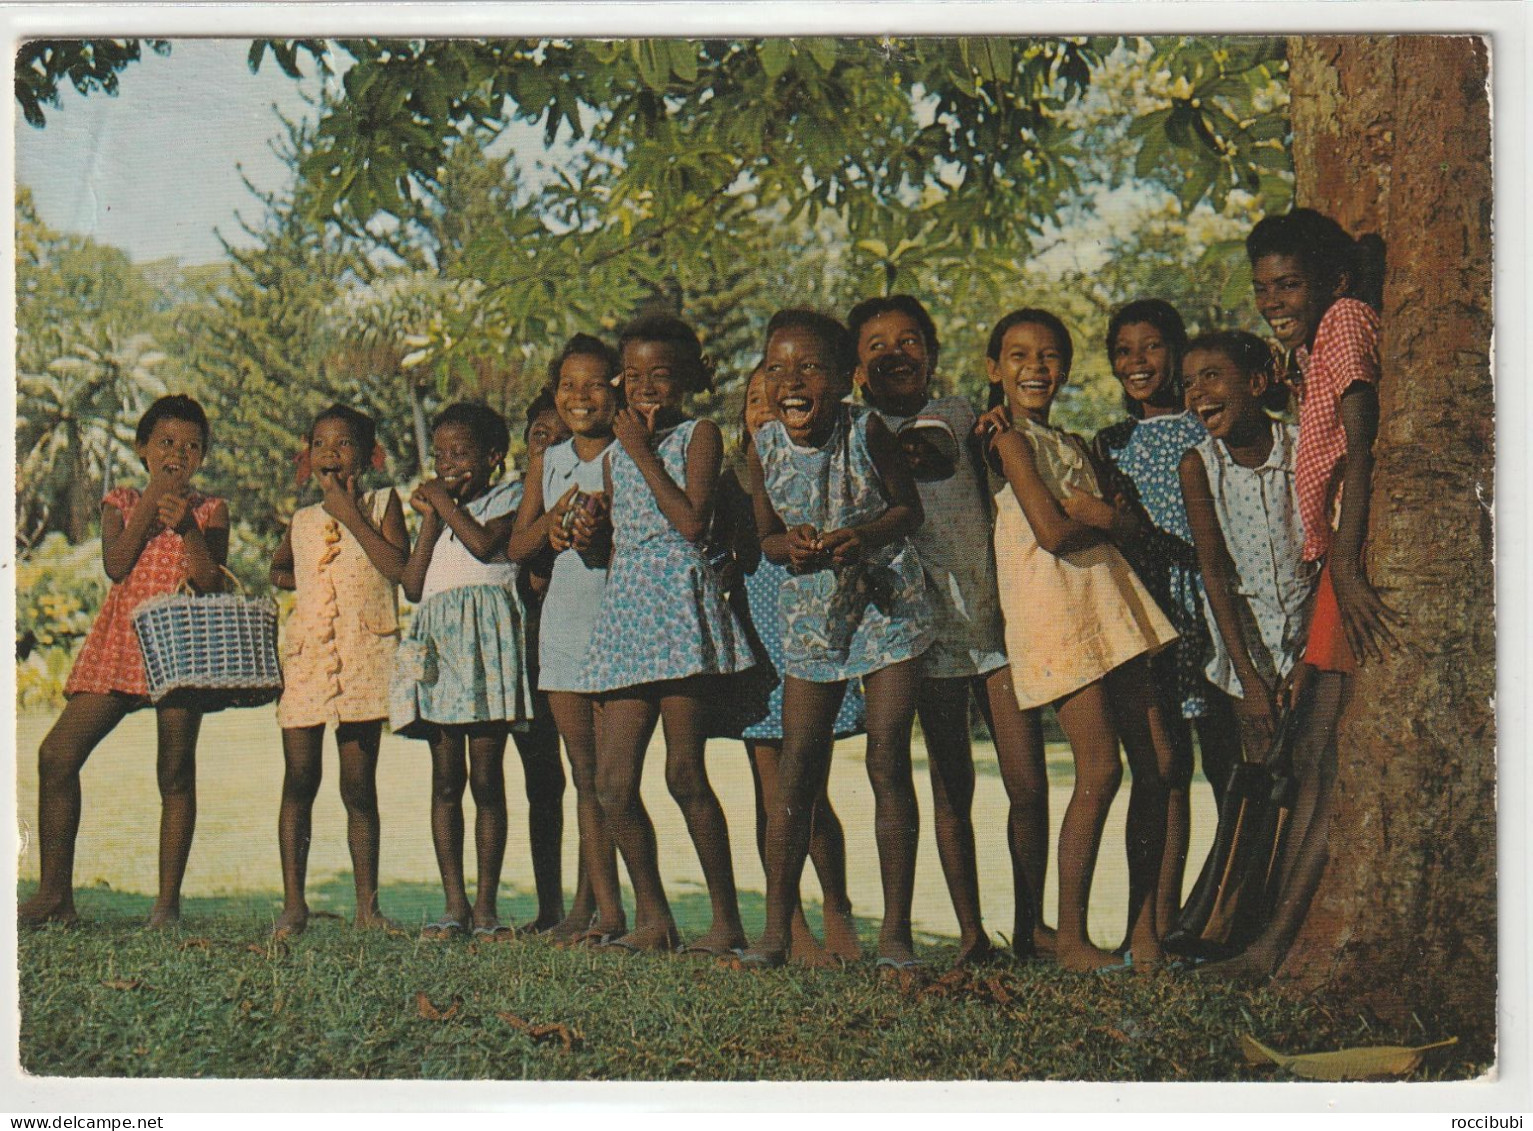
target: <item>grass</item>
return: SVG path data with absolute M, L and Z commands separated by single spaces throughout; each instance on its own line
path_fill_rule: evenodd
M 1418 1044 L 1442 1035 L 1419 1028 L 1389 1029 L 1273 993 L 1212 985 L 1187 974 L 1077 976 L 1047 965 L 1005 966 L 908 985 L 878 976 L 869 960 L 835 972 L 799 969 L 743 974 L 691 957 L 555 949 L 536 937 L 495 944 L 422 942 L 410 931 L 390 936 L 353 930 L 342 918 L 320 917 L 306 934 L 286 944 L 267 943 L 276 893 L 187 900 L 182 926 L 165 932 L 142 928 L 148 897 L 86 889 L 78 898 L 89 929 L 24 931 L 19 938 L 21 1059 L 26 1072 L 50 1076 L 337 1079 L 664 1081 L 927 1080 L 1228 1081 L 1281 1079 L 1278 1070 L 1248 1066 L 1237 1048 L 1241 1032 L 1288 1052 L 1377 1044 Z M 1471 1079 L 1489 1067 L 1491 1051 L 1462 1045 L 1430 1060 L 1417 1079 Z M 440 897 L 434 885 L 391 886 L 383 901 L 400 915 L 425 913 Z M 921 950 L 941 970 L 952 944 L 926 937 Z M 343 906 L 343 876 L 318 901 Z M 706 914 L 695 893 L 679 900 L 682 914 Z M 760 897 L 746 899 L 747 922 L 760 922 Z M 871 942 L 877 925 L 864 921 L 864 942 Z M 531 897 L 520 893 L 511 906 L 531 906 Z
M 158 800 L 153 782 L 153 715 L 132 715 L 88 763 L 76 880 L 85 929 L 25 931 L 18 939 L 21 1066 L 39 1076 L 337 1079 L 726 1081 L 967 1080 L 1220 1081 L 1280 1079 L 1277 1069 L 1247 1067 L 1237 1045 L 1242 1032 L 1290 1053 L 1358 1045 L 1419 1044 L 1446 1036 L 1430 1019 L 1399 1030 L 1274 993 L 1231 989 L 1183 975 L 1078 977 L 1049 966 L 1001 968 L 918 987 L 881 981 L 869 961 L 844 970 L 740 974 L 699 959 L 554 949 L 533 938 L 505 944 L 423 944 L 414 934 L 443 907 L 425 819 L 429 767 L 419 744 L 387 738 L 380 766 L 385 911 L 410 929 L 399 937 L 353 931 L 343 821 L 331 770 L 316 807 L 309 901 L 319 915 L 304 936 L 278 947 L 265 941 L 280 904 L 274 829 L 281 764 L 270 714 L 245 710 L 207 719 L 199 759 L 199 820 L 180 928 L 157 933 L 142 929 L 154 884 Z M 644 781 L 676 917 L 687 938 L 703 932 L 710 914 L 697 863 L 653 755 Z M 880 901 L 867 782 L 856 743 L 838 753 L 830 790 L 847 826 L 850 888 L 857 912 L 876 916 Z M 737 743 L 710 750 L 710 773 L 728 815 L 747 932 L 759 931 L 763 916 L 748 770 Z M 975 748 L 981 774 L 975 812 L 983 904 L 993 930 L 1010 922 L 1010 876 L 1003 839 L 1005 805 L 989 748 Z M 931 839 L 924 751 L 917 750 L 917 788 L 924 814 L 915 906 L 919 950 L 941 972 L 954 954 L 952 914 Z M 1114 943 L 1123 919 L 1122 807 L 1126 789 L 1110 817 L 1091 900 L 1097 942 Z M 534 916 L 515 759 L 507 763 L 514 817 L 501 912 L 520 923 Z M 1429 1059 L 1417 1078 L 1472 1079 L 1493 1063 L 1493 1049 L 1463 1044 Z M 1193 877 L 1213 827 L 1205 787 L 1195 793 Z M 1050 751 L 1054 832 L 1070 787 L 1068 756 Z M 25 752 L 19 760 L 18 805 L 24 830 L 35 810 L 35 767 Z M 18 750 L 34 750 L 51 717 L 25 713 L 17 719 Z M 21 898 L 35 887 L 37 850 L 29 844 L 20 858 Z M 566 887 L 574 870 L 573 812 L 566 818 Z M 865 946 L 876 938 L 877 920 L 859 919 Z M 805 886 L 813 923 L 817 891 Z

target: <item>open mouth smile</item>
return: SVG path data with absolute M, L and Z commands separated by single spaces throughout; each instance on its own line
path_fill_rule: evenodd
M 1144 393 L 1152 390 L 1158 382 L 1159 376 L 1155 371 L 1140 371 L 1128 374 L 1123 379 L 1123 385 L 1131 391 Z
M 807 428 L 813 419 L 815 403 L 812 399 L 795 394 L 779 399 L 778 406 L 779 417 L 788 428 L 795 430 Z

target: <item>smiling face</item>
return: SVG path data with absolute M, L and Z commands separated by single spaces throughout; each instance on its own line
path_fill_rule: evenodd
M 571 431 L 564 423 L 557 411 L 549 409 L 538 414 L 530 423 L 526 439 L 529 460 L 541 456 L 549 447 L 571 436 Z
M 858 365 L 854 375 L 855 382 L 865 389 L 868 401 L 881 411 L 896 415 L 910 415 L 920 410 L 927 402 L 927 389 L 931 376 L 931 362 L 927 343 L 916 320 L 904 311 L 888 311 L 870 319 L 861 326 L 858 339 Z
M 778 330 L 768 340 L 765 363 L 768 395 L 790 438 L 800 446 L 817 446 L 829 438 L 839 404 L 849 390 L 849 381 L 836 373 L 831 348 L 809 329 L 797 326 Z
M 504 453 L 487 451 L 467 424 L 451 422 L 436 427 L 432 437 L 433 458 L 437 476 L 443 480 L 453 497 L 461 501 L 475 498 L 487 488 L 494 467 Z
M 1003 336 L 998 359 L 987 358 L 987 368 L 990 381 L 1001 385 L 1012 412 L 1024 415 L 1046 424 L 1051 403 L 1068 378 L 1062 346 L 1052 328 L 1037 322 L 1022 322 L 1010 327 Z
M 166 476 L 179 485 L 187 484 L 204 459 L 206 447 L 201 427 L 192 422 L 164 416 L 155 423 L 148 438 L 144 443 L 135 445 L 135 450 L 151 477 Z
M 747 385 L 743 420 L 747 436 L 752 435 L 764 425 L 778 417 L 775 408 L 768 394 L 768 383 L 764 365 L 757 368 L 751 375 Z
M 687 360 L 681 347 L 671 342 L 632 340 L 622 345 L 622 378 L 628 406 L 653 419 L 658 428 L 665 420 L 679 415 L 687 387 Z
M 1130 322 L 1119 327 L 1112 344 L 1111 359 L 1114 373 L 1129 398 L 1145 409 L 1175 410 L 1180 408 L 1175 388 L 1175 360 L 1162 332 L 1149 322 Z
M 606 362 L 592 355 L 573 354 L 562 361 L 554 394 L 554 400 L 558 415 L 568 433 L 580 436 L 597 438 L 610 436 L 617 405 L 617 393 L 611 384 Z
M 346 421 L 335 417 L 326 417 L 316 422 L 310 434 L 309 455 L 312 472 L 322 484 L 329 477 L 350 477 L 359 474 L 369 453 L 363 453 L 352 428 Z
M 1199 417 L 1211 435 L 1226 442 L 1240 442 L 1261 426 L 1265 420 L 1260 400 L 1268 385 L 1266 373 L 1244 374 L 1233 359 L 1220 350 L 1197 349 L 1190 352 L 1184 362 L 1183 371 L 1187 407 Z
M 1337 286 L 1336 293 L 1327 294 L 1297 255 L 1270 254 L 1260 258 L 1252 266 L 1253 285 L 1257 308 L 1285 350 L 1311 345 L 1322 316 L 1344 287 L 1344 283 Z

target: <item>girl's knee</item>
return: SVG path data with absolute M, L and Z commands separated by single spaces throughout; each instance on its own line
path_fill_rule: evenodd
M 611 816 L 628 813 L 637 807 L 639 800 L 638 780 L 626 774 L 598 773 L 597 778 L 597 796 L 604 814 Z
M 1093 764 L 1077 765 L 1075 772 L 1075 782 L 1077 790 L 1083 790 L 1095 795 L 1114 795 L 1122 783 L 1123 771 L 1121 764 L 1115 758 Z
M 177 758 L 162 758 L 157 767 L 157 779 L 160 793 L 162 797 L 180 796 L 195 793 L 195 761 L 189 756 Z
M 450 804 L 460 803 L 467 785 L 467 776 L 461 772 L 449 773 L 434 771 L 432 778 L 432 796 L 434 802 Z
M 299 769 L 289 764 L 284 775 L 283 794 L 285 798 L 311 803 L 315 800 L 322 782 L 322 777 L 318 767 Z
M 476 766 L 470 776 L 469 785 L 475 804 L 481 808 L 492 806 L 504 807 L 506 800 L 504 776 L 498 765 L 494 767 Z
M 691 760 L 676 759 L 668 761 L 665 771 L 666 784 L 671 795 L 678 803 L 685 803 L 696 799 L 711 791 L 703 766 Z

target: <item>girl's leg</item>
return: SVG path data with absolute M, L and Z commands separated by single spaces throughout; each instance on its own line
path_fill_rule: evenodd
M 883 922 L 878 946 L 880 959 L 897 964 L 915 962 L 910 920 L 917 849 L 919 820 L 913 785 L 910 758 L 911 729 L 919 674 L 919 660 L 907 660 L 879 670 L 863 679 L 867 705 L 867 767 L 875 798 L 875 827 L 884 899 Z
M 1056 950 L 1059 964 L 1069 970 L 1084 971 L 1119 964 L 1119 957 L 1092 944 L 1087 933 L 1087 913 L 1093 872 L 1108 811 L 1120 783 L 1122 774 L 1117 737 L 1111 722 L 1103 683 L 1099 680 L 1061 699 L 1057 705 L 1059 720 L 1071 745 L 1075 768 L 1075 782 L 1061 828 L 1059 854 L 1059 909 Z
M 580 879 L 573 907 L 566 921 L 554 930 L 560 937 L 577 937 L 592 929 L 593 915 L 600 934 L 621 936 L 627 930 L 618 878 L 616 850 L 603 815 L 597 782 L 597 705 L 593 697 L 567 692 L 550 692 L 549 706 L 564 742 L 576 791 Z
M 781 745 L 775 741 L 746 739 L 746 743 L 751 765 L 756 804 L 756 838 L 759 855 L 765 870 L 768 816 L 768 798 L 774 797 L 778 788 Z M 831 963 L 830 954 L 813 934 L 804 915 L 801 900 L 793 912 L 790 931 L 790 951 L 795 961 L 805 965 L 822 966 Z M 820 867 L 821 863 L 816 854 L 817 842 L 823 840 L 820 802 L 817 802 L 811 825 L 809 856 Z M 844 888 L 844 857 L 841 862 Z
M 1298 787 L 1286 836 L 1280 893 L 1273 919 L 1243 955 L 1208 969 L 1217 974 L 1269 976 L 1274 975 L 1305 920 L 1311 900 L 1320 883 L 1328 858 L 1328 837 L 1338 763 L 1337 726 L 1346 702 L 1347 676 L 1341 672 L 1317 671 L 1312 679 L 1293 748 L 1292 770 Z
M 284 899 L 283 909 L 273 929 L 273 937 L 282 938 L 302 933 L 306 927 L 309 910 L 305 898 L 306 870 L 312 831 L 312 809 L 322 778 L 322 754 L 324 726 L 283 728 L 282 741 L 285 766 L 278 825 L 279 847 L 283 877 Z
M 504 773 L 504 758 L 508 729 L 505 723 L 490 723 L 471 727 L 468 732 L 469 782 L 476 807 L 475 837 L 476 857 L 476 897 L 472 912 L 476 932 L 494 932 L 501 924 L 498 917 L 498 891 L 504 860 L 508 830 L 508 820 Z
M 376 771 L 381 742 L 382 719 L 338 724 L 336 733 L 340 770 L 340 794 L 348 816 L 348 846 L 353 866 L 355 899 L 354 924 L 359 927 L 392 928 L 396 926 L 382 914 L 379 904 L 379 868 L 381 833 L 376 783 Z
M 847 886 L 845 837 L 842 824 L 829 799 L 827 787 L 823 785 L 812 816 L 809 855 L 816 869 L 823 895 L 822 909 L 825 935 L 825 950 L 842 961 L 855 961 L 861 958 L 861 949 L 851 911 L 851 902 Z M 827 784 L 829 764 L 827 759 Z
M 993 739 L 999 767 L 1009 802 L 1007 833 L 1013 873 L 1014 900 L 1013 949 L 1021 958 L 1054 951 L 1054 933 L 1043 925 L 1042 908 L 1048 853 L 1048 784 L 1040 710 L 1023 711 L 1017 704 L 1009 664 L 974 681 L 978 702 Z
M 196 820 L 196 782 L 195 749 L 202 716 L 199 710 L 182 706 L 162 706 L 157 709 L 158 746 L 157 775 L 162 804 L 160 838 L 159 892 L 149 918 L 149 926 L 161 926 L 177 921 L 180 916 L 180 889 L 190 851 Z
M 563 800 L 566 784 L 559 748 L 559 734 L 552 717 L 545 708 L 534 715 L 526 732 L 510 732 L 522 762 L 528 809 L 529 837 L 534 880 L 538 898 L 538 915 L 525 930 L 539 932 L 553 928 L 564 918 L 562 879 Z
M 635 897 L 635 929 L 616 941 L 616 945 L 634 949 L 674 949 L 680 940 L 660 879 L 654 830 L 641 798 L 640 783 L 645 752 L 659 715 L 659 704 L 648 688 L 633 688 L 602 698 L 597 775 L 598 794 L 608 829 L 627 866 Z
M 131 701 L 119 696 L 86 693 L 72 696 L 37 751 L 39 787 L 37 837 L 40 855 L 40 880 L 38 892 L 18 909 L 18 921 L 27 926 L 51 921 L 71 923 L 77 919 L 73 901 L 72 880 L 75 846 L 81 815 L 80 771 L 95 747 L 127 715 Z
M 1105 678 L 1114 723 L 1122 741 L 1132 774 L 1126 841 L 1129 881 L 1128 926 L 1129 943 L 1136 963 L 1153 965 L 1162 959 L 1158 913 L 1161 903 L 1158 889 L 1167 848 L 1168 783 L 1173 777 L 1177 760 L 1163 696 L 1158 693 L 1149 663 L 1142 657 L 1121 665 Z M 1177 888 L 1179 896 L 1180 872 L 1178 868 Z
M 462 861 L 464 834 L 462 798 L 467 782 L 465 759 L 466 736 L 461 727 L 438 727 L 428 739 L 432 757 L 432 788 L 431 821 L 433 842 L 445 893 L 446 901 L 442 924 L 455 923 L 458 929 L 467 929 L 473 926 L 472 912 L 466 893 Z
M 1217 808 L 1222 808 L 1225 790 L 1233 767 L 1240 758 L 1243 744 L 1238 718 L 1234 710 L 1232 698 L 1210 684 L 1205 687 L 1206 712 L 1195 721 L 1202 770 L 1212 790 Z M 1259 758 L 1265 751 L 1250 751 L 1250 757 Z
M 808 853 L 816 798 L 824 794 L 828 775 L 834 720 L 845 692 L 845 683 L 814 683 L 785 676 L 783 709 L 784 735 L 776 793 L 769 795 L 766 852 L 766 920 L 762 936 L 746 953 L 744 961 L 753 965 L 779 965 L 786 959 L 791 946 L 793 914 L 800 906 L 799 894 L 803 866 Z
M 962 966 L 987 956 L 992 948 L 981 919 L 972 811 L 975 780 L 969 726 L 969 687 L 967 679 L 920 679 L 915 707 L 923 729 L 929 761 L 935 830 L 940 860 L 961 933 L 955 966 Z
M 696 677 L 665 684 L 660 703 L 666 746 L 666 777 L 668 788 L 681 809 L 702 866 L 711 901 L 712 922 L 709 930 L 688 949 L 721 955 L 746 944 L 740 919 L 727 824 L 723 811 L 707 777 L 705 758 L 708 701 L 717 701 L 720 681 L 707 677 Z

